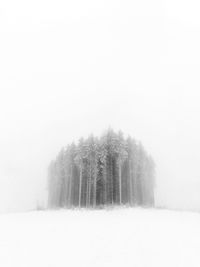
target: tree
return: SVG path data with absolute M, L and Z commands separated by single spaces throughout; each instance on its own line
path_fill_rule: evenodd
M 79 202 L 79 207 L 81 207 L 81 203 L 82 195 L 81 196 L 82 190 L 82 185 L 83 169 L 83 165 L 84 151 L 83 149 L 84 141 L 82 137 L 79 141 L 79 144 L 77 149 L 77 153 L 75 158 L 75 162 L 79 168 L 80 177 L 79 180 L 79 198 L 78 196 Z
M 121 206 L 122 202 L 122 166 L 125 160 L 127 159 L 128 155 L 127 150 L 126 152 L 126 147 L 125 142 L 123 137 L 123 133 L 120 131 L 118 134 L 117 145 L 115 149 L 118 155 L 117 154 L 117 159 L 119 171 L 119 203 Z

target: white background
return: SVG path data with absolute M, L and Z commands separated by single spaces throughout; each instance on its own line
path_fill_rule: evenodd
M 43 203 L 46 198 L 46 172 L 48 164 L 56 155 L 61 147 L 74 140 L 91 133 L 100 134 L 110 125 L 116 130 L 121 129 L 125 134 L 129 134 L 142 141 L 146 149 L 154 157 L 157 167 L 157 178 L 156 199 L 157 205 L 185 209 L 200 209 L 200 123 L 199 119 L 200 109 L 200 78 L 200 20 L 199 13 L 200 7 L 198 1 L 158 0 L 125 1 L 121 0 L 82 1 L 46 0 L 27 1 L 1 0 L 0 5 L 0 211 L 11 211 L 28 210 L 34 208 L 38 202 Z

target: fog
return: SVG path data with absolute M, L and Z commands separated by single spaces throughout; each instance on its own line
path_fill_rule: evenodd
M 47 168 L 50 161 L 55 158 L 59 150 L 70 142 L 92 133 L 99 135 L 110 126 L 116 130 L 121 129 L 125 134 L 129 134 L 142 142 L 147 151 L 152 155 L 156 163 L 156 204 L 163 207 L 200 210 L 200 170 L 199 166 L 200 150 L 199 100 L 200 42 L 200 22 L 198 1 L 159 0 L 126 1 L 118 0 L 92 1 L 36 0 L 32 2 L 21 0 L 2 0 L 0 6 L 0 212 L 33 210 L 38 204 L 45 205 L 47 194 Z

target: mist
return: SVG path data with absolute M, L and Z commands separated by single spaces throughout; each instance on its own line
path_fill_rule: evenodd
M 125 1 L 67 1 L 50 1 L 42 0 L 33 2 L 6 0 L 2 0 L 0 7 L 0 206 L 0 212 L 33 210 L 38 204 L 45 205 L 47 196 L 47 168 L 51 160 L 55 158 L 60 149 L 67 144 L 91 133 L 99 136 L 110 126 L 117 130 L 121 129 L 125 134 L 129 134 L 142 142 L 147 151 L 152 155 L 156 164 L 156 206 L 161 207 L 195 210 L 200 210 L 200 171 L 199 167 L 200 135 L 199 117 L 200 111 L 199 101 L 200 39 L 200 21 L 197 1 L 151 1 L 143 0 L 139 2 Z

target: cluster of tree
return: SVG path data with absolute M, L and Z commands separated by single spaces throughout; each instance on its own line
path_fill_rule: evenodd
M 122 132 L 116 133 L 110 129 L 100 138 L 92 136 L 86 139 L 80 138 L 78 145 L 73 143 L 60 151 L 55 161 L 52 161 L 48 170 L 48 189 L 49 193 L 48 204 L 49 208 L 55 208 L 64 207 L 69 208 L 80 207 L 92 208 L 116 205 L 145 206 L 154 206 L 154 163 L 151 157 L 145 151 L 141 143 L 137 143 L 132 137 L 124 138 Z

